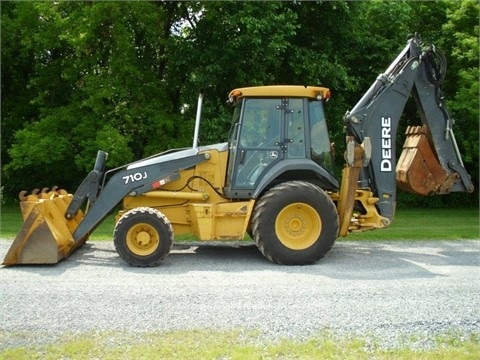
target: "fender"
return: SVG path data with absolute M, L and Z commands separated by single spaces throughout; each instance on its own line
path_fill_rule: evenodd
M 325 184 L 324 188 L 330 188 L 334 190 L 338 190 L 339 186 L 338 180 L 330 173 L 325 169 L 310 159 L 286 159 L 281 162 L 276 164 L 266 171 L 261 180 L 256 187 L 252 195 L 252 198 L 257 199 L 268 186 L 277 179 L 282 177 L 281 175 L 289 171 L 307 171 L 313 174 Z

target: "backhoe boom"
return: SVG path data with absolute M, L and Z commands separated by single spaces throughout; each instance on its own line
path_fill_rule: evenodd
M 473 192 L 473 185 L 462 163 L 452 130 L 453 121 L 450 117 L 441 93 L 441 86 L 446 65 L 442 53 L 433 46 L 424 47 L 419 38 L 415 36 L 410 39 L 405 47 L 384 73 L 378 76 L 370 88 L 355 106 L 344 118 L 348 136 L 352 137 L 358 147 L 368 139 L 371 143 L 372 152 L 370 161 L 360 170 L 358 179 L 352 179 L 344 185 L 361 189 L 371 189 L 373 196 L 379 199 L 376 205 L 379 215 L 391 222 L 395 213 L 397 179 L 401 188 L 421 195 L 440 194 L 458 191 Z M 396 136 L 400 119 L 406 103 L 412 93 L 423 125 L 422 131 L 416 130 L 406 136 L 411 146 L 404 151 L 397 167 L 396 154 Z M 428 149 L 421 153 L 421 148 Z

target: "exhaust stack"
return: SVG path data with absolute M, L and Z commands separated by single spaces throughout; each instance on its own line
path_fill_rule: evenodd
M 203 92 L 200 92 L 199 95 L 198 99 L 196 116 L 193 143 L 192 147 L 195 149 L 198 147 L 198 140 L 200 124 L 202 108 L 203 96 Z

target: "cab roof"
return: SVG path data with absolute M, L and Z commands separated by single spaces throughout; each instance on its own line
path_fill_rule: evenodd
M 322 99 L 326 99 L 330 98 L 330 91 L 328 88 L 316 86 L 288 85 L 271 85 L 269 86 L 263 86 L 239 88 L 232 90 L 229 95 L 229 99 L 232 101 L 238 100 L 244 97 L 301 97 L 317 99 L 320 97 Z

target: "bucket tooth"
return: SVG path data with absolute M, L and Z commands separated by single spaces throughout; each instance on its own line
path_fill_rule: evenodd
M 55 197 L 59 195 L 57 191 L 58 187 L 57 186 L 53 186 L 49 192 L 48 193 L 50 197 L 51 198 Z
M 24 190 L 20 192 L 18 196 L 20 201 L 27 201 L 28 197 L 27 196 L 28 192 Z
M 28 194 L 28 191 L 21 191 L 19 194 L 20 204 L 22 204 L 22 202 L 34 202 L 38 201 L 39 197 L 37 194 L 39 190 L 38 189 L 34 189 L 31 194 Z
M 48 191 L 48 188 L 43 188 L 41 192 L 37 194 L 38 199 L 49 199 L 49 196 L 46 192 L 47 189 Z
M 64 195 L 64 196 L 69 194 L 68 193 L 66 190 L 62 189 L 59 189 L 61 190 L 56 191 L 59 196 Z

